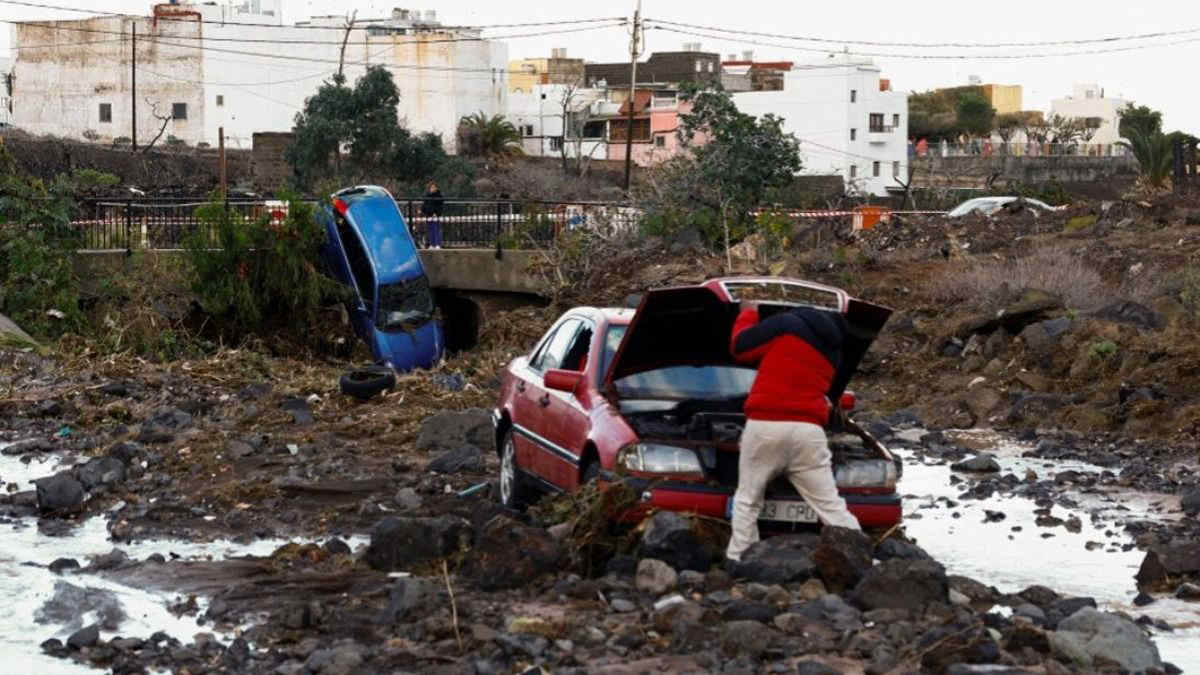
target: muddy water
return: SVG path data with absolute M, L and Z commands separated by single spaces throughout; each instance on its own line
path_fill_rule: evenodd
M 1162 520 L 1170 509 L 1178 510 L 1178 500 L 1169 496 L 1140 493 L 1064 493 L 1080 504 L 1080 509 L 1053 508 L 1052 515 L 1065 520 L 1074 514 L 1083 524 L 1080 533 L 1071 533 L 1061 526 L 1049 528 L 1036 526 L 1035 504 L 1030 498 L 997 496 L 983 500 L 958 499 L 972 480 L 969 474 L 960 474 L 967 482 L 952 486 L 948 464 L 925 466 L 901 449 L 906 462 L 900 489 L 905 496 L 906 531 L 950 572 L 974 578 L 1003 592 L 1016 593 L 1031 585 L 1044 585 L 1064 595 L 1094 597 L 1102 609 L 1123 611 L 1135 618 L 1144 614 L 1174 626 L 1174 632 L 1156 631 L 1154 638 L 1163 658 L 1188 673 L 1200 671 L 1200 603 L 1188 603 L 1165 597 L 1146 607 L 1136 607 L 1131 602 L 1137 593 L 1134 578 L 1145 553 L 1128 546 L 1133 543 L 1121 525 L 1128 520 Z M 1031 448 L 988 432 L 960 432 L 955 442 L 995 454 L 1004 472 L 1024 477 L 1028 468 L 1044 479 L 1067 469 L 1097 473 L 1105 469 L 1084 463 L 1020 458 L 1021 453 Z M 1005 513 L 1004 521 L 985 522 L 985 510 Z M 915 440 L 921 435 L 911 431 L 908 438 Z M 948 508 L 945 499 L 953 500 L 955 506 Z
M 38 645 L 52 636 L 64 641 L 74 631 L 95 621 L 95 616 L 84 615 L 80 621 L 63 624 L 35 622 L 35 615 L 45 602 L 53 597 L 56 582 L 65 582 L 84 588 L 112 592 L 128 617 L 113 631 L 100 631 L 103 639 L 119 636 L 146 638 L 159 630 L 189 644 L 196 633 L 213 631 L 210 626 L 200 626 L 192 616 L 176 617 L 167 610 L 168 605 L 179 598 L 171 594 L 130 587 L 91 575 L 55 574 L 44 567 L 58 558 L 73 558 L 86 567 L 87 556 L 108 553 L 118 546 L 133 560 L 141 560 L 155 553 L 169 557 L 172 553 L 183 559 L 218 559 L 249 555 L 268 555 L 287 540 L 260 540 L 248 545 L 224 541 L 201 543 L 166 540 L 151 540 L 116 546 L 108 538 L 105 517 L 93 517 L 81 523 L 68 536 L 52 537 L 40 534 L 35 519 L 0 520 L 0 596 L 6 600 L 0 604 L 0 653 L 5 654 L 3 672 L 58 674 L 95 673 L 93 669 L 43 655 Z M 24 464 L 19 458 L 0 455 L 0 478 L 5 483 L 16 483 L 19 490 L 32 489 L 31 481 L 67 467 L 72 463 L 57 457 L 46 457 Z M 226 643 L 235 636 L 217 633 L 215 637 Z M 353 546 L 363 542 L 355 538 L 348 543 Z M 0 441 L 0 451 L 8 444 Z M 201 601 L 201 614 L 207 601 Z

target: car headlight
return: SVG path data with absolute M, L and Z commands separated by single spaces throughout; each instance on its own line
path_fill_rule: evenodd
M 652 443 L 638 443 L 624 447 L 618 454 L 617 465 L 630 471 L 646 473 L 681 474 L 690 473 L 703 474 L 703 468 L 696 452 L 690 449 Z

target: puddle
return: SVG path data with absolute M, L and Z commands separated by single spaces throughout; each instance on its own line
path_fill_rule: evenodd
M 1048 528 L 1036 526 L 1035 503 L 1029 498 L 996 496 L 985 500 L 958 499 L 972 479 L 969 474 L 959 474 L 966 482 L 951 486 L 949 464 L 925 465 L 918 462 L 910 451 L 896 450 L 906 461 L 899 489 L 906 496 L 905 515 L 920 514 L 920 518 L 905 518 L 906 532 L 935 558 L 945 564 L 950 573 L 968 576 L 1006 592 L 1017 592 L 1034 584 L 1047 586 L 1064 595 L 1094 597 L 1102 609 L 1123 611 L 1135 618 L 1144 614 L 1177 627 L 1173 633 L 1156 632 L 1154 638 L 1163 659 L 1190 673 L 1200 671 L 1200 605 L 1164 598 L 1144 608 L 1131 604 L 1137 593 L 1134 577 L 1145 554 L 1136 547 L 1126 552 L 1120 548 L 1132 542 L 1119 523 L 1129 519 L 1163 519 L 1162 510 L 1171 508 L 1171 496 L 1122 492 L 1120 501 L 1106 494 L 1065 491 L 1068 496 L 1082 505 L 1077 511 L 1055 506 L 1050 514 L 1064 520 L 1075 514 L 1081 522 L 1081 531 L 1073 534 L 1061 526 Z M 1045 479 L 1065 470 L 1098 473 L 1106 469 L 1087 463 L 1023 458 L 1019 454 L 1032 448 L 987 432 L 956 432 L 954 442 L 994 454 L 1002 469 L 1001 474 L 1012 473 L 1021 478 L 1029 468 Z M 1005 518 L 998 522 L 985 522 L 985 510 L 1004 512 Z M 1093 523 L 1090 507 L 1101 507 L 1101 522 Z M 957 505 L 948 509 L 943 501 L 930 508 L 939 498 L 952 499 Z M 1089 552 L 1087 542 L 1101 542 L 1104 546 Z M 911 431 L 907 439 L 917 440 L 921 434 Z
M 245 545 L 226 540 L 203 543 L 169 540 L 144 540 L 128 544 L 109 541 L 105 518 L 97 516 L 80 523 L 67 537 L 51 537 L 39 533 L 35 519 L 25 519 L 0 525 L 0 596 L 6 599 L 0 606 L 0 653 L 4 653 L 4 672 L 34 672 L 47 675 L 93 673 L 100 671 L 42 654 L 39 644 L 52 637 L 64 640 L 82 625 L 55 623 L 38 624 L 34 615 L 54 594 L 57 582 L 65 582 L 81 588 L 110 592 L 120 604 L 126 616 L 115 631 L 101 630 L 102 639 L 123 636 L 145 638 L 160 630 L 189 644 L 198 632 L 214 632 L 211 625 L 199 626 L 193 616 L 175 617 L 166 607 L 179 598 L 175 593 L 134 588 L 93 575 L 66 573 L 58 576 L 43 567 L 58 558 L 72 558 L 87 566 L 87 556 L 107 553 L 118 547 L 133 560 L 142 560 L 155 553 L 171 558 L 217 560 L 241 556 L 266 556 L 289 541 L 282 539 L 263 539 Z M 19 490 L 32 489 L 31 481 L 50 474 L 71 463 L 53 455 L 42 455 L 26 464 L 17 457 L 0 455 L 0 478 L 5 483 L 18 483 Z M 354 549 L 367 544 L 369 537 L 357 536 L 344 539 Z M 215 632 L 218 639 L 227 643 L 234 635 Z M 84 614 L 83 626 L 95 620 L 95 613 Z M 198 598 L 202 614 L 208 601 Z M 0 442 L 0 450 L 12 443 Z

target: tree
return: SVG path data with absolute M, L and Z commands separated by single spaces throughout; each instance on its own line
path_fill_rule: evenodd
M 650 229 L 662 233 L 670 233 L 696 227 L 711 245 L 724 238 L 726 244 L 749 233 L 754 224 L 752 213 L 770 190 L 787 186 L 801 168 L 800 143 L 792 134 L 783 132 L 783 119 L 769 114 L 757 118 L 738 110 L 729 93 L 717 88 L 700 88 L 692 84 L 681 91 L 681 99 L 692 103 L 691 111 L 680 116 L 679 136 L 684 153 L 666 162 L 650 176 L 648 189 L 642 199 Z
M 1119 135 L 1123 138 L 1132 140 L 1132 133 L 1139 132 L 1144 136 L 1151 136 L 1162 132 L 1162 113 L 1145 106 L 1136 106 L 1131 102 L 1118 112 L 1119 120 Z
M 1139 163 L 1141 178 L 1147 187 L 1158 189 L 1164 187 L 1172 171 L 1173 159 L 1173 152 L 1171 140 L 1167 135 L 1160 133 L 1146 133 L 1141 129 L 1134 127 L 1129 129 L 1129 140 L 1120 142 L 1123 147 L 1130 149 Z
M 961 131 L 972 136 L 983 136 L 989 134 L 993 127 L 993 122 L 996 112 L 986 97 L 979 93 L 973 92 L 967 92 L 959 96 L 955 108 L 957 125 Z
M 1058 146 L 1058 154 L 1068 154 L 1076 141 L 1083 133 L 1087 122 L 1082 118 L 1070 118 L 1055 114 L 1047 120 L 1049 135 L 1048 139 L 1052 146 Z
M 521 136 L 517 128 L 502 115 L 495 115 L 490 118 L 481 110 L 473 115 L 464 116 L 460 121 L 458 129 L 459 149 L 460 153 L 470 156 L 483 157 L 514 155 L 523 154 L 520 146 Z
M 305 102 L 304 110 L 297 115 L 294 130 L 295 139 L 284 155 L 292 165 L 301 185 L 309 185 L 318 178 L 331 178 L 338 183 L 362 180 L 369 176 L 386 177 L 402 181 L 425 179 L 436 173 L 446 158 L 440 137 L 430 133 L 413 134 L 401 125 L 397 111 L 400 95 L 390 71 L 381 67 L 371 67 L 350 89 L 342 76 L 336 75 Z
M 1015 135 L 1023 126 L 1024 120 L 1020 113 L 1008 113 L 995 116 L 994 129 L 1003 144 L 1002 152 L 1007 152 L 1007 148 L 1012 139 Z

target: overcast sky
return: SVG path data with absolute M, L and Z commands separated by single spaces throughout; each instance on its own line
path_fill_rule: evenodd
M 849 45 L 851 50 L 885 53 L 874 58 L 896 89 L 915 90 L 966 84 L 970 75 L 979 75 L 985 83 L 1022 84 L 1026 109 L 1047 109 L 1051 99 L 1069 94 L 1074 83 L 1097 82 L 1111 98 L 1120 95 L 1163 111 L 1167 128 L 1200 133 L 1200 87 L 1191 73 L 1200 59 L 1200 2 L 1175 0 L 1144 0 L 1140 3 L 1016 0 L 988 4 L 983 12 L 970 9 L 960 0 L 927 0 L 849 5 L 838 3 L 782 3 L 777 0 L 745 0 L 735 3 L 713 0 L 643 0 L 644 17 L 736 30 L 833 39 L 923 43 L 982 43 L 1062 41 L 1195 29 L 1190 33 L 1155 39 L 1118 43 L 985 49 L 951 48 L 936 50 L 910 47 Z M 435 9 L 443 23 L 480 25 L 632 15 L 633 0 L 626 3 L 568 3 L 561 0 L 510 0 L 502 3 L 473 0 L 442 0 L 404 5 L 413 9 Z M 568 47 L 569 55 L 595 61 L 619 61 L 628 58 L 628 34 L 620 27 L 589 32 L 508 40 L 510 58 L 546 56 L 552 47 Z M 753 49 L 757 60 L 815 61 L 821 55 L 783 47 L 803 44 L 764 37 L 746 37 L 723 40 L 652 30 L 646 32 L 647 51 L 679 50 L 684 42 L 701 42 L 703 50 L 729 54 Z M 292 22 L 314 14 L 342 14 L 356 7 L 361 18 L 386 16 L 397 3 L 373 0 L 282 0 L 285 21 Z M 1046 54 L 1169 42 L 1181 43 L 1136 51 L 1020 60 L 923 60 L 899 58 L 916 54 Z M 43 0 L 47 3 L 97 11 L 115 11 L 147 14 L 151 3 L 138 0 Z M 83 16 L 0 3 L 0 18 L 12 20 Z M 489 34 L 532 32 L 549 28 L 497 28 Z M 8 31 L 1 31 L 0 50 L 8 51 Z M 771 43 L 778 46 L 749 44 L 745 41 Z M 802 46 L 811 49 L 824 46 L 808 43 Z

